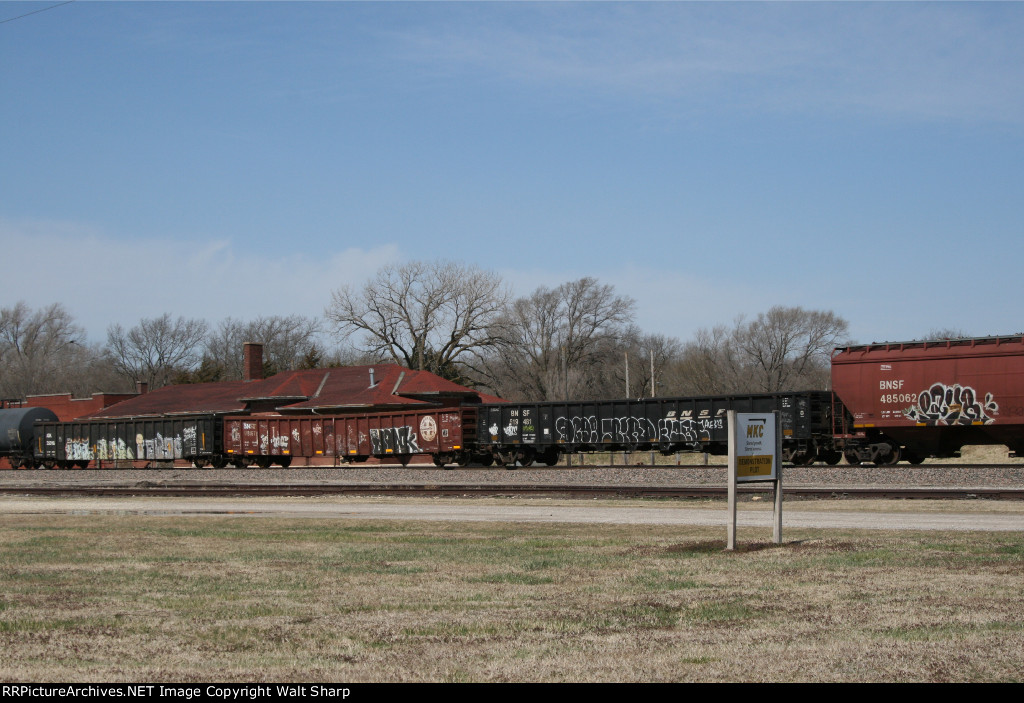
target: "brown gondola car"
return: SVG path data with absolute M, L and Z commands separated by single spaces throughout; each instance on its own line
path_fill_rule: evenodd
M 832 358 L 832 389 L 846 407 L 847 413 L 833 413 L 837 423 L 834 433 L 850 462 L 871 461 L 882 464 L 904 460 L 917 464 L 926 457 L 954 457 L 964 445 L 1004 444 L 1014 453 L 1024 453 L 1024 336 L 1011 336 L 861 345 L 837 349 Z
M 456 463 L 465 465 L 470 459 L 468 447 L 475 444 L 476 406 L 397 412 L 308 417 L 254 416 L 224 418 L 224 454 L 214 459 L 213 465 L 257 466 L 268 467 L 273 464 L 287 466 L 298 457 L 303 464 L 328 465 L 365 461 L 371 457 L 408 465 L 414 456 L 429 455 L 437 466 Z

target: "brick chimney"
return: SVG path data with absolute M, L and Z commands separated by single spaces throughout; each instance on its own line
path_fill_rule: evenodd
M 247 381 L 263 380 L 263 345 L 259 343 L 246 342 L 243 346 L 243 379 Z
M 148 393 L 148 383 L 143 381 L 136 381 L 136 392 L 140 395 Z

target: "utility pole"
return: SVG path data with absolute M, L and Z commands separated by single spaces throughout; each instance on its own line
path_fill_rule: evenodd
M 625 364 L 625 398 L 629 398 L 630 396 L 629 371 L 628 352 L 624 352 Z

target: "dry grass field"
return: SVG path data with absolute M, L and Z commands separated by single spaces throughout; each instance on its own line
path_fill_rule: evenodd
M 1020 533 L 919 532 L 788 530 L 784 546 L 768 545 L 766 534 L 741 531 L 742 551 L 725 554 L 723 529 L 606 525 L 467 523 L 122 515 L 0 515 L 0 651 L 0 679 L 7 681 L 541 681 L 1021 681 L 1024 676 L 1024 539 Z

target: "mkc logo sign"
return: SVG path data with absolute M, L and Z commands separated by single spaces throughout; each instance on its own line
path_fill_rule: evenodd
M 734 467 L 738 481 L 775 479 L 779 460 L 777 442 L 777 418 L 775 414 L 753 413 L 736 413 L 736 425 L 731 432 L 733 445 L 729 448 L 735 462 Z

